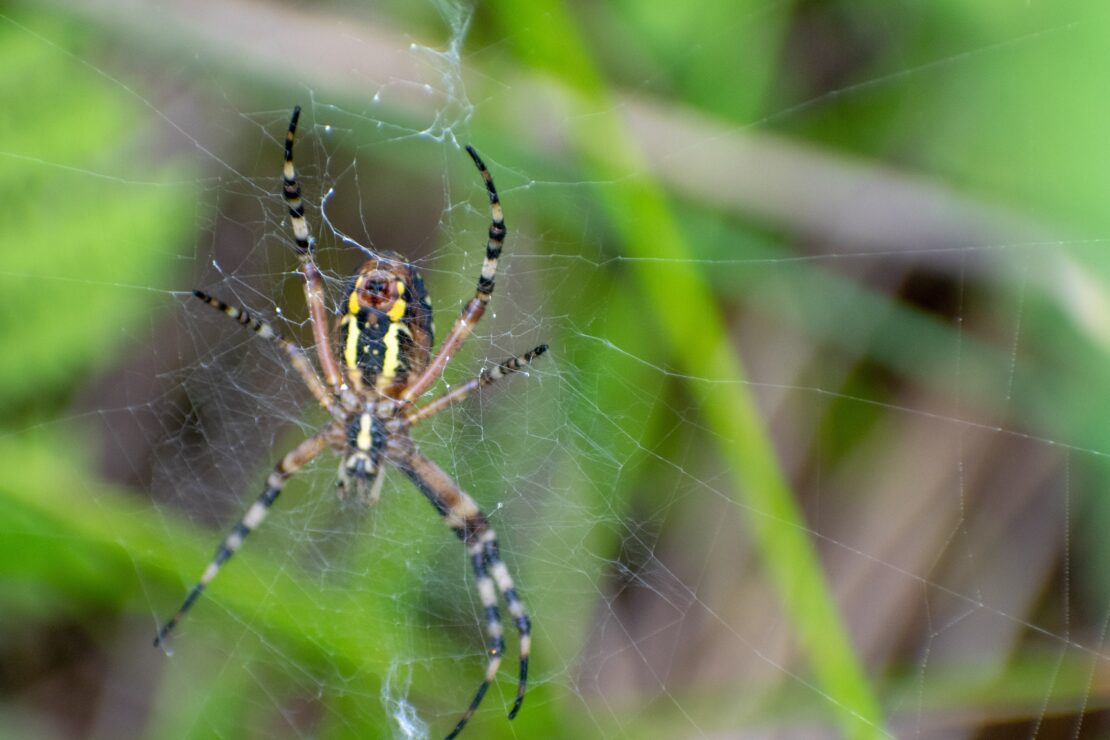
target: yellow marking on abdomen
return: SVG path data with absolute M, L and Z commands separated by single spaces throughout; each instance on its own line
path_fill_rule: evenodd
M 388 312 L 389 319 L 394 322 L 400 321 L 404 314 L 407 304 L 403 297 L 406 293 L 404 281 L 396 281 L 396 286 L 398 297 L 393 305 Z
M 405 293 L 405 285 L 403 281 L 396 281 L 398 297 L 387 314 L 391 321 L 390 325 L 383 339 L 385 350 L 381 371 L 376 384 L 378 388 L 383 389 L 393 384 L 401 361 L 399 333 L 403 332 L 411 336 L 409 329 L 401 322 L 408 304 L 403 297 Z
M 401 362 L 400 351 L 400 340 L 399 335 L 403 332 L 411 337 L 409 329 L 402 322 L 396 321 L 391 323 L 383 339 L 383 343 L 385 347 L 385 356 L 383 360 L 381 372 L 376 384 L 379 389 L 384 389 L 390 386 L 395 379 Z
M 346 318 L 347 333 L 344 351 L 344 360 L 349 370 L 357 370 L 358 341 L 361 329 L 360 331 L 357 319 L 357 314 L 349 314 Z

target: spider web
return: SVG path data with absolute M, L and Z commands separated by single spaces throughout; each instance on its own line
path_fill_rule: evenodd
M 347 276 L 379 250 L 406 254 L 427 279 L 440 339 L 474 289 L 490 219 L 482 183 L 460 146 L 474 143 L 497 181 L 510 231 L 490 311 L 433 391 L 443 393 L 491 364 L 547 341 L 552 350 L 532 367 L 421 425 L 415 439 L 487 512 L 535 625 L 531 685 L 521 715 L 509 724 L 517 650 L 511 629 L 501 674 L 466 732 L 476 736 L 733 737 L 914 736 L 1096 736 L 1107 727 L 1105 539 L 1107 309 L 1105 235 L 1092 77 L 1073 72 L 1051 116 L 1025 106 L 979 150 L 958 145 L 996 125 L 1019 80 L 1087 61 L 1107 20 L 1099 8 L 1002 12 L 1009 25 L 985 32 L 968 10 L 943 43 L 925 44 L 904 29 L 929 14 L 905 7 L 864 15 L 760 2 L 721 17 L 580 9 L 584 18 L 646 44 L 627 53 L 586 38 L 622 88 L 592 109 L 545 74 L 512 66 L 514 44 L 530 34 L 451 1 L 369 10 L 337 4 L 313 11 L 265 3 L 144 8 L 117 0 L 43 17 L 22 9 L 4 19 L 8 35 L 91 88 L 144 124 L 139 142 L 90 160 L 67 159 L 16 140 L 1 156 L 37 181 L 61 170 L 78 182 L 114 188 L 130 219 L 98 254 L 107 272 L 62 251 L 46 266 L 22 255 L 4 272 L 12 306 L 39 317 L 26 283 L 45 285 L 50 295 L 126 301 L 95 335 L 103 350 L 42 395 L 13 389 L 2 439 L 15 482 L 3 490 L 14 542 L 71 544 L 74 562 L 30 567 L 8 554 L 13 579 L 9 677 L 0 722 L 33 735 L 442 737 L 465 708 L 484 670 L 483 616 L 464 549 L 407 481 L 389 470 L 380 504 L 368 512 L 333 495 L 338 458 L 326 453 L 290 482 L 270 514 L 183 621 L 163 654 L 148 644 L 255 496 L 276 460 L 327 421 L 279 352 L 189 296 L 194 286 L 265 319 L 306 348 L 312 337 L 280 187 L 281 143 L 293 104 L 303 105 L 296 160 L 331 307 L 339 305 Z M 766 529 L 805 535 L 842 624 L 813 636 L 783 580 Z M 658 185 L 691 250 L 666 251 L 667 236 L 629 245 L 614 207 L 625 193 Z M 698 89 L 708 60 L 787 25 L 779 50 L 755 49 L 766 90 Z M 748 491 L 736 474 L 755 435 L 767 436 L 798 513 Z M 603 130 L 614 119 L 644 158 L 591 169 L 576 164 L 575 128 Z M 881 717 L 867 717 L 850 676 L 830 679 L 817 666 L 844 634 Z M 724 399 L 754 397 L 760 425 L 733 439 L 716 417 Z M 724 330 L 679 291 L 660 307 L 650 285 L 677 286 L 696 273 Z M 1046 173 L 1043 151 L 1072 135 L 1089 147 Z M 744 371 L 721 376 L 713 362 L 722 353 L 742 359 Z M 667 317 L 702 344 L 667 344 Z M 63 376 L 57 350 L 25 365 Z M 176 29 L 158 50 L 142 34 L 155 25 Z M 861 120 L 875 128 L 872 149 L 847 132 Z M 102 40 L 118 37 L 152 66 L 145 68 Z M 694 30 L 676 51 L 670 24 Z M 56 243 L 89 245 L 88 227 Z M 22 390 L 25 364 L 3 372 Z

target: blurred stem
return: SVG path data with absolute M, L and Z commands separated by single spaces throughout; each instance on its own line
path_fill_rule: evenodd
M 690 388 L 717 439 L 719 455 L 728 462 L 737 503 L 751 514 L 749 523 L 757 548 L 810 661 L 820 691 L 826 694 L 842 730 L 848 737 L 869 737 L 884 733 L 880 707 L 854 653 L 825 578 L 815 549 L 806 535 L 808 527 L 778 465 L 777 456 L 746 386 L 743 365 L 728 339 L 725 324 L 704 280 L 693 267 L 690 251 L 659 187 L 647 175 L 647 168 L 618 117 L 601 78 L 563 5 L 555 0 L 541 0 L 525 6 L 502 1 L 494 17 L 513 24 L 502 29 L 514 42 L 522 59 L 557 78 L 578 94 L 565 120 L 570 141 L 591 181 L 616 184 L 593 189 L 599 202 L 620 235 L 628 255 L 652 260 L 632 263 L 631 270 L 672 359 L 684 375 L 707 380 Z M 665 261 L 668 269 L 658 270 L 651 262 Z

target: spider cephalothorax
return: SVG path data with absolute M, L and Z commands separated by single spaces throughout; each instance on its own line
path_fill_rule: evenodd
M 246 536 L 261 524 L 289 478 L 329 447 L 339 454 L 338 491 L 344 497 L 353 483 L 358 498 L 370 504 L 378 500 L 386 466 L 393 466 L 414 483 L 466 547 L 473 566 L 488 639 L 486 672 L 468 707 L 448 737 L 452 738 L 463 729 L 497 675 L 505 645 L 497 597 L 504 601 L 521 639 L 517 695 L 508 716 L 512 720 L 522 705 L 527 680 L 531 623 L 500 554 L 496 534 L 474 500 L 416 446 L 410 435 L 411 426 L 467 398 L 473 392 L 519 370 L 546 351 L 546 344 L 504 361 L 420 407 L 414 404 L 435 382 L 483 314 L 494 290 L 496 270 L 506 232 L 498 194 L 486 166 L 471 147 L 466 149 L 484 179 L 492 215 L 484 259 L 474 297 L 468 301 L 436 354 L 432 355 L 433 333 L 431 306 L 423 281 L 416 268 L 396 254 L 384 254 L 367 262 L 356 272 L 339 313 L 338 342 L 333 342 L 322 276 L 314 262 L 314 241 L 310 235 L 293 164 L 293 145 L 300 109 L 296 107 L 285 140 L 283 192 L 299 254 L 321 378 L 301 348 L 281 337 L 271 325 L 198 290 L 193 295 L 275 343 L 285 354 L 319 404 L 334 418 L 325 428 L 282 457 L 268 477 L 263 491 L 219 546 L 214 557 L 177 612 L 160 629 L 154 644 L 160 645 L 229 558 L 240 548 Z

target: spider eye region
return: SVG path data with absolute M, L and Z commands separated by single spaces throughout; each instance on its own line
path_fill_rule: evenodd
M 404 310 L 404 297 L 408 291 L 403 280 L 396 279 L 391 276 L 382 276 L 373 273 L 358 276 L 348 299 L 348 311 L 354 313 L 364 309 L 381 311 L 392 313 L 395 309 L 402 314 Z

